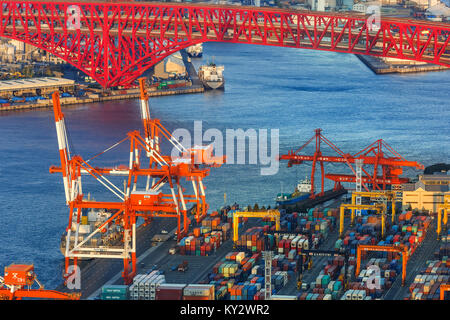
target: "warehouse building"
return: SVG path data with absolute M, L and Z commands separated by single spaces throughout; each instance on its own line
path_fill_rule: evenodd
M 186 69 L 181 55 L 178 51 L 155 65 L 154 70 L 155 70 L 154 75 L 159 78 L 166 79 L 175 76 L 186 76 Z
M 0 98 L 10 98 L 13 96 L 37 96 L 51 94 L 56 91 L 73 93 L 75 86 L 75 81 L 70 79 L 59 78 L 49 77 L 45 77 L 41 78 L 33 78 L 14 80 L 8 80 L 0 81 Z
M 412 209 L 424 209 L 433 212 L 437 212 L 438 206 L 444 202 L 444 195 L 449 194 L 450 176 L 445 174 L 436 174 L 432 175 L 419 175 L 419 181 L 412 183 L 402 184 L 403 196 L 403 205 L 408 206 L 410 205 Z

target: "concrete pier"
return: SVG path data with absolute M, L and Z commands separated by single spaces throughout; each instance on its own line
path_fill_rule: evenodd
M 66 105 L 87 104 L 89 103 L 106 101 L 117 100 L 134 99 L 139 98 L 140 95 L 138 91 L 136 93 L 118 94 L 114 95 L 106 96 L 91 95 L 86 97 L 80 97 L 60 98 L 62 106 Z M 45 100 L 41 100 L 38 102 L 15 104 L 8 106 L 1 106 L 0 111 L 14 111 L 19 110 L 32 109 L 43 108 L 52 106 L 52 99 L 47 99 Z M 198 87 L 194 88 L 190 87 L 188 88 L 179 88 L 172 90 L 151 91 L 147 92 L 150 97 L 159 96 L 174 95 L 179 94 L 200 93 L 205 91 L 203 87 Z
M 86 96 L 80 97 L 66 97 L 68 98 L 60 97 L 61 106 L 70 105 L 85 104 L 97 102 L 117 100 L 135 99 L 140 97 L 140 92 L 138 88 L 132 89 L 112 90 L 109 95 L 102 96 L 95 93 L 90 93 Z M 183 50 L 181 50 L 181 54 L 191 81 L 192 85 L 188 87 L 182 87 L 171 89 L 157 90 L 151 87 L 148 91 L 148 95 L 151 97 L 184 94 L 201 93 L 205 91 L 204 87 L 199 79 L 196 71 L 192 63 L 188 59 L 187 53 Z M 0 111 L 14 111 L 34 109 L 52 107 L 52 99 L 45 99 L 32 102 L 19 103 L 6 106 L 0 106 Z
M 423 72 L 436 71 L 449 70 L 449 68 L 443 66 L 432 64 L 419 64 L 421 65 L 413 64 L 390 64 L 385 62 L 380 58 L 371 56 L 363 55 L 356 55 L 360 60 L 376 74 L 402 73 L 410 73 Z

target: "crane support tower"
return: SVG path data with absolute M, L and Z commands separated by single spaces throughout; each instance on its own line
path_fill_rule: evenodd
M 447 228 L 448 222 L 448 212 L 450 209 L 450 195 L 444 195 L 444 203 L 439 205 L 438 207 L 437 218 L 437 235 L 439 240 L 440 238 L 442 229 L 442 225 L 444 226 L 444 230 L 448 229 Z
M 384 238 L 385 228 L 385 221 L 386 205 L 383 203 L 380 204 L 368 205 L 341 204 L 340 209 L 339 232 L 340 239 L 341 238 L 343 238 L 344 224 L 344 219 L 345 209 L 351 209 L 351 225 L 354 225 L 354 220 L 355 218 L 354 211 L 359 209 L 360 210 L 373 210 L 377 212 L 379 214 L 381 214 L 382 220 L 382 238 Z
M 363 159 L 356 159 L 355 162 L 356 167 L 355 184 L 355 189 L 357 193 L 362 191 L 362 173 Z M 355 201 L 354 204 L 358 205 L 362 205 L 362 200 L 361 196 L 356 195 Z M 361 216 L 361 210 L 357 208 L 356 212 L 356 216 Z M 353 196 L 352 199 L 353 201 Z
M 408 247 L 401 245 L 396 246 L 396 245 L 385 246 L 369 245 L 358 245 L 357 250 L 357 263 L 355 271 L 355 275 L 357 278 L 360 272 L 361 264 L 361 256 L 362 252 L 371 251 L 392 252 L 396 252 L 402 254 L 402 286 L 406 285 L 405 284 L 407 263 L 409 258 Z
M 210 167 L 219 167 L 224 161 L 224 157 L 214 157 L 212 146 L 195 146 L 187 149 L 171 135 L 158 119 L 151 119 L 144 82 L 140 80 L 141 88 L 141 113 L 145 134 L 143 138 L 138 131 L 129 132 L 127 136 L 104 151 L 86 160 L 78 155 L 70 155 L 63 114 L 61 110 L 58 91 L 53 94 L 53 103 L 61 166 L 50 166 L 50 173 L 62 173 L 66 200 L 69 210 L 69 222 L 63 239 L 65 262 L 65 278 L 71 276 L 68 272 L 71 260 L 76 267 L 78 259 L 91 258 L 105 258 L 122 259 L 124 265 L 123 276 L 125 284 L 129 284 L 136 273 L 136 220 L 141 217 L 145 223 L 150 223 L 153 217 L 168 217 L 177 219 L 177 234 L 178 240 L 187 233 L 190 221 L 187 213 L 193 213 L 198 222 L 206 215 L 208 207 L 205 198 L 205 189 L 202 181 L 210 172 Z M 96 201 L 84 198 L 81 179 L 84 175 L 92 177 L 114 195 L 117 201 Z M 129 143 L 129 158 L 115 167 L 100 167 L 92 165 L 91 161 L 125 142 Z M 164 139 L 180 152 L 178 157 L 161 154 L 160 142 Z M 126 180 L 123 192 L 113 181 L 114 176 Z M 193 192 L 189 195 L 182 185 L 184 181 L 192 183 Z M 192 204 L 197 210 L 188 210 L 187 204 Z
M 233 240 L 234 244 L 236 244 L 238 240 L 239 236 L 238 232 L 239 230 L 239 218 L 243 217 L 254 218 L 269 218 L 273 221 L 275 221 L 276 226 L 276 230 L 279 231 L 280 229 L 280 212 L 277 210 L 267 210 L 265 211 L 256 211 L 252 212 L 248 211 L 237 211 L 233 213 Z
M 445 292 L 448 291 L 450 291 L 450 284 L 445 284 L 440 286 L 440 300 L 444 300 L 445 296 Z
M 271 284 L 272 282 L 272 266 L 273 252 L 271 251 L 263 251 L 263 256 L 265 263 L 265 300 L 271 300 L 272 288 Z

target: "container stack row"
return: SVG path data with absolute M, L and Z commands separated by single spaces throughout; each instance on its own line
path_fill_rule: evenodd
M 327 235 L 335 229 L 337 219 L 338 209 L 332 208 L 327 208 L 322 211 L 317 208 L 309 209 L 306 215 L 301 215 L 295 212 L 291 214 L 286 214 L 285 217 L 291 224 L 294 227 L 293 230 L 289 230 L 289 228 L 285 231 L 293 231 L 307 233 L 311 233 L 312 236 L 310 246 L 312 248 L 316 248 L 322 244 L 324 240 L 329 236 Z
M 365 299 L 380 299 L 391 287 L 397 276 L 401 274 L 401 260 L 395 259 L 390 261 L 386 258 L 371 258 L 365 266 L 365 268 L 362 268 L 359 274 L 354 282 L 349 283 L 348 290 L 363 290 L 365 293 Z
M 264 261 L 261 257 L 261 253 L 234 252 L 230 252 L 219 262 L 212 268 L 212 272 L 205 281 L 215 286 L 216 299 L 221 300 L 264 300 Z M 272 263 L 272 295 L 280 291 L 287 283 L 293 270 L 288 270 L 290 261 L 283 255 L 278 255 L 273 258 Z M 290 267 L 294 270 L 297 266 L 296 263 Z
M 424 215 L 409 215 L 404 215 L 401 221 L 393 225 L 386 224 L 385 239 L 381 239 L 381 230 L 379 227 L 379 217 L 367 216 L 357 217 L 355 226 L 349 228 L 345 233 L 343 239 L 336 240 L 335 249 L 346 248 L 351 255 L 356 255 L 356 250 L 358 245 L 397 245 L 402 244 L 409 248 L 409 254 L 412 255 L 417 247 L 422 243 L 426 235 L 426 232 L 431 222 L 431 217 Z M 391 253 L 383 253 L 387 257 Z
M 155 300 L 215 300 L 215 289 L 213 285 L 205 284 L 171 284 L 165 283 L 159 285 L 156 290 Z
M 209 234 L 200 235 L 197 237 L 193 235 L 182 238 L 178 244 L 179 249 L 178 251 L 180 255 L 185 255 L 208 256 L 214 253 L 217 248 L 219 248 L 222 242 L 222 231 L 214 231 Z
M 328 258 L 318 276 L 313 282 L 309 283 L 303 282 L 299 299 L 302 300 L 339 300 L 343 294 L 345 274 L 345 258 L 342 256 L 337 256 Z M 354 269 L 356 262 L 353 256 L 351 257 L 348 262 L 346 279 L 351 279 L 354 273 Z
M 208 256 L 214 253 L 223 243 L 229 239 L 231 232 L 231 222 L 228 221 L 228 213 L 234 211 L 235 206 L 229 207 L 224 208 L 219 211 L 215 211 L 203 219 L 200 224 L 193 228 L 192 233 L 181 239 L 177 246 L 178 246 L 177 252 L 181 255 L 185 255 Z
M 438 249 L 434 253 L 434 260 L 426 261 L 426 267 L 418 274 L 416 276 L 413 283 L 409 286 L 409 295 L 404 298 L 411 300 L 440 300 L 440 287 L 441 285 L 450 283 L 450 244 L 447 240 L 447 237 L 443 237 L 443 240 Z M 449 294 L 447 292 L 447 298 L 449 298 Z
M 256 227 L 250 228 L 239 234 L 239 237 L 236 243 L 237 249 L 252 252 L 260 252 L 266 249 L 266 247 L 264 231 L 268 229 L 268 226 L 264 227 Z M 272 240 L 269 240 L 268 246 L 270 247 L 270 243 L 274 244 L 272 236 Z
M 158 270 L 154 270 L 148 274 L 139 274 L 134 277 L 133 282 L 129 287 L 130 300 L 156 300 L 156 291 L 158 287 L 166 282 L 163 272 Z

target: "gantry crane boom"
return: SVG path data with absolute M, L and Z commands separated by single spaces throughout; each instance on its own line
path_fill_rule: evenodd
M 395 217 L 396 208 L 395 206 L 397 198 L 396 191 L 384 190 L 382 191 L 360 192 L 352 192 L 352 204 L 356 205 L 356 198 L 359 196 L 363 198 L 380 197 L 385 197 L 387 201 L 391 201 L 391 222 L 394 223 Z
M 301 164 L 305 161 L 312 161 L 311 180 L 311 198 L 315 197 L 315 173 L 316 165 L 319 164 L 321 169 L 321 191 L 319 195 L 324 195 L 324 178 L 325 180 L 324 162 L 342 162 L 347 164 L 350 168 L 355 174 L 355 172 L 350 163 L 347 159 L 352 156 L 343 152 L 335 145 L 329 140 L 321 134 L 322 129 L 315 129 L 315 135 L 299 148 L 295 151 L 288 151 L 288 154 L 282 155 L 280 156 L 280 160 L 288 160 L 288 167 L 295 165 Z M 324 156 L 322 153 L 321 144 L 324 143 L 330 147 L 334 151 L 339 155 L 338 157 L 328 156 Z M 315 139 L 315 150 L 313 156 L 299 154 L 306 146 L 310 144 Z
M 363 165 L 374 167 L 372 174 L 362 167 L 361 169 L 364 175 L 361 178 L 362 187 L 367 191 L 370 191 L 368 184 L 372 184 L 372 189 L 385 190 L 387 185 L 393 185 L 405 183 L 410 179 L 399 177 L 402 173 L 402 167 L 411 167 L 417 169 L 424 169 L 423 165 L 417 162 L 407 160 L 381 139 L 376 141 L 359 152 L 353 155 L 345 153 L 323 135 L 321 129 L 315 129 L 315 135 L 297 150 L 291 150 L 286 154 L 280 156 L 280 160 L 288 160 L 288 167 L 308 161 L 312 162 L 311 180 L 312 186 L 311 193 L 311 197 L 314 197 L 314 182 L 316 164 L 319 164 L 321 168 L 321 190 L 320 194 L 324 194 L 324 179 L 326 178 L 335 182 L 335 188 L 338 183 L 345 182 L 356 182 L 356 172 L 352 165 L 359 159 L 363 160 Z M 352 172 L 352 175 L 340 174 L 325 174 L 324 169 L 324 163 L 346 163 Z M 313 141 L 315 139 L 315 150 L 313 155 L 299 154 L 303 149 Z M 338 155 L 323 155 L 322 150 L 322 144 L 324 144 L 332 149 Z M 382 175 L 378 176 L 379 166 L 381 166 Z
M 125 138 L 99 154 L 87 160 L 78 155 L 68 156 L 66 140 L 67 135 L 64 125 L 64 116 L 61 111 L 58 92 L 53 95 L 55 119 L 62 167 L 51 166 L 50 173 L 62 172 L 65 183 L 66 198 L 69 208 L 69 223 L 66 229 L 65 245 L 66 279 L 70 259 L 76 266 L 78 258 L 114 258 L 123 259 L 124 265 L 123 275 L 125 283 L 129 283 L 136 272 L 136 221 L 140 216 L 147 223 L 153 216 L 177 218 L 177 235 L 179 239 L 187 233 L 190 221 L 187 216 L 188 212 L 187 204 L 191 203 L 196 206 L 195 217 L 198 222 L 207 214 L 208 206 L 206 202 L 203 180 L 210 173 L 210 167 L 220 166 L 225 158 L 213 156 L 213 147 L 194 146 L 188 149 L 181 146 L 161 124 L 158 119 L 151 119 L 148 104 L 148 97 L 141 81 L 141 108 L 145 137 L 142 137 L 138 131 L 129 132 Z M 91 165 L 90 161 L 125 142 L 130 142 L 128 164 L 108 168 Z M 118 198 L 116 202 L 112 201 L 93 201 L 84 199 L 81 181 L 82 174 L 92 177 Z M 82 223 L 82 219 L 88 210 L 99 210 L 97 216 L 101 215 L 101 223 L 95 225 L 93 230 L 87 229 L 80 238 Z M 161 155 L 160 137 L 166 139 L 181 152 L 179 157 Z M 124 191 L 105 176 L 121 176 L 126 178 Z M 183 180 L 192 181 L 194 192 L 188 195 L 182 185 Z M 140 177 L 146 178 L 145 188 L 138 187 Z M 99 245 L 98 238 L 103 242 L 110 243 L 112 238 L 119 244 Z M 164 188 L 170 192 L 163 192 Z

